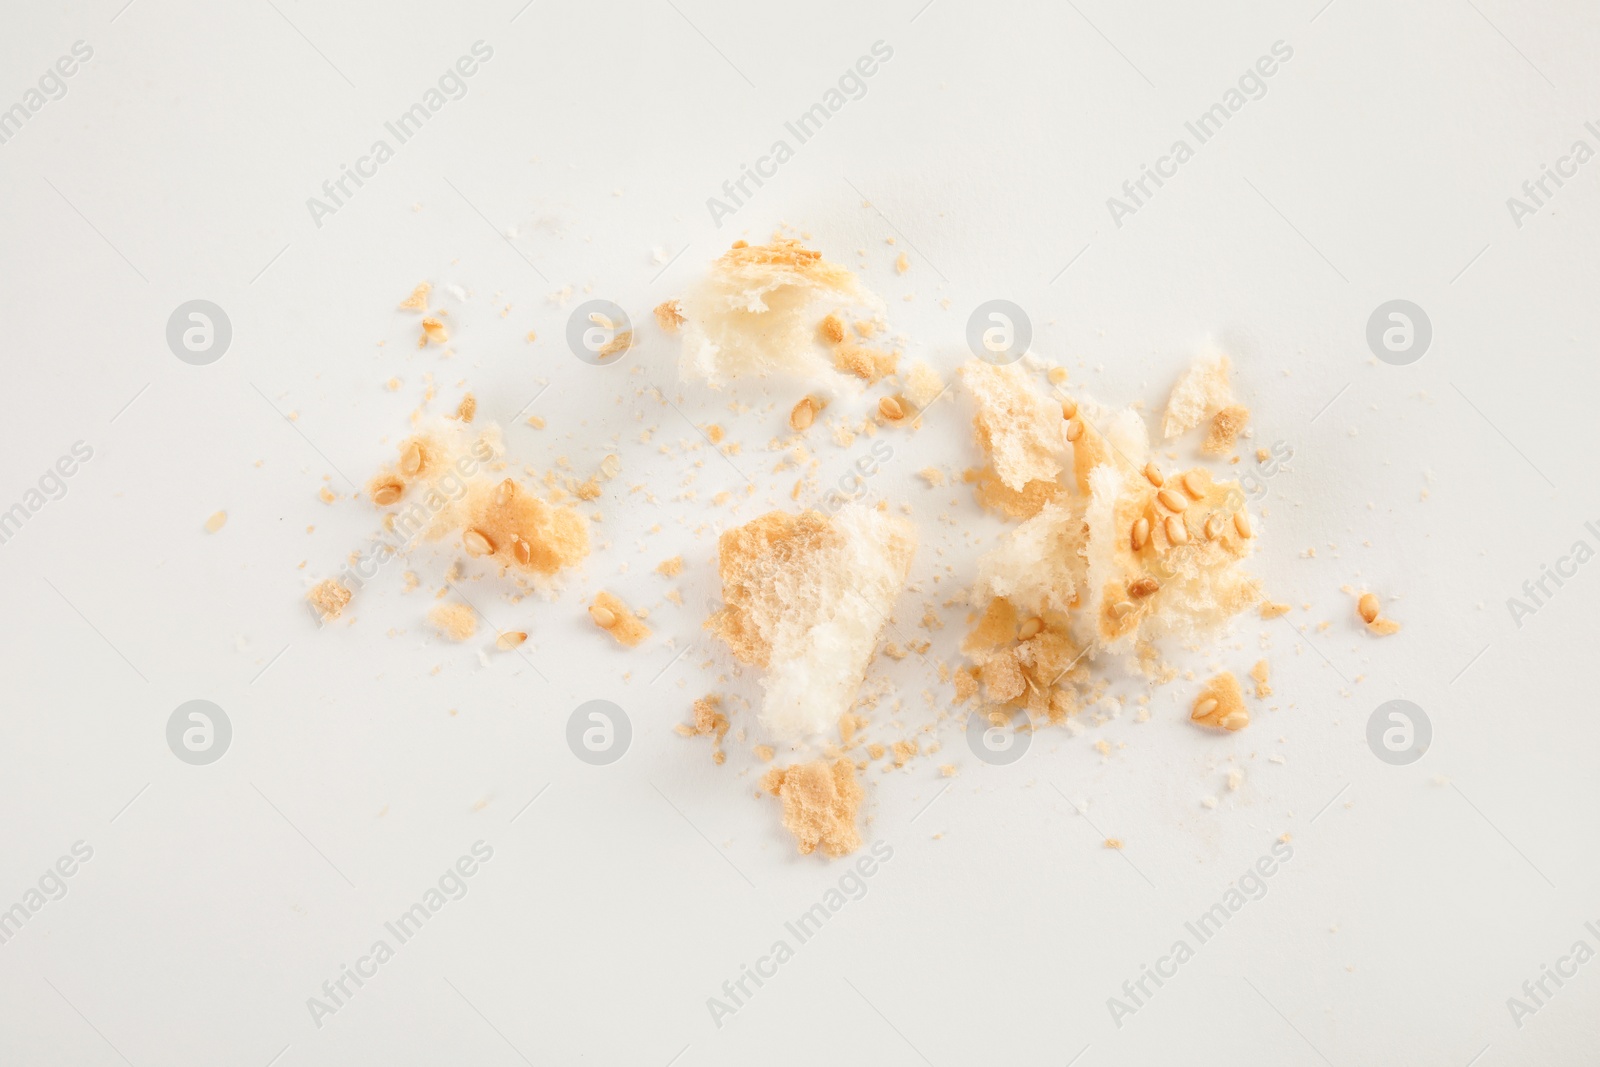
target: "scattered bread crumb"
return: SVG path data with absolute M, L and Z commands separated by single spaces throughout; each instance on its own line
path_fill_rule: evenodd
M 588 611 L 595 624 L 609 633 L 621 644 L 628 647 L 636 647 L 651 635 L 651 631 L 621 599 L 606 591 L 596 592 Z
M 1191 712 L 1191 719 L 1204 725 L 1218 727 L 1231 731 L 1236 731 L 1248 725 L 1251 719 L 1238 681 L 1231 672 L 1224 671 L 1213 677 L 1196 697 Z
M 317 611 L 323 621 L 330 621 L 338 618 L 352 598 L 352 591 L 333 579 L 324 579 L 312 588 L 307 595 L 307 600 Z
M 204 525 L 205 530 L 209 533 L 217 533 L 223 528 L 227 521 L 228 517 L 227 512 L 219 510 L 208 517 Z
M 771 770 L 763 777 L 762 788 L 782 801 L 784 826 L 794 835 L 800 854 L 810 854 L 820 847 L 830 858 L 846 855 L 860 847 L 861 839 L 856 824 L 857 814 L 865 793 L 856 779 L 855 764 L 841 757 L 831 763 L 823 759 Z
M 451 602 L 435 605 L 429 612 L 429 619 L 440 633 L 454 641 L 460 642 L 468 640 L 477 632 L 477 616 L 467 604 Z

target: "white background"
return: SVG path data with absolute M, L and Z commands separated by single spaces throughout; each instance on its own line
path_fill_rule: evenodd
M 1596 13 L 1580 3 L 1457 0 L 1186 4 L 905 3 L 351 4 L 106 0 L 10 6 L 0 44 L 0 107 L 9 107 L 78 39 L 95 55 L 0 153 L 5 387 L 0 508 L 12 506 L 80 439 L 95 455 L 0 551 L 5 590 L 0 907 L 10 907 L 78 839 L 95 855 L 0 953 L 0 1061 L 9 1064 L 806 1064 L 1580 1064 L 1596 1047 L 1600 964 L 1590 963 L 1519 1029 L 1505 1002 L 1600 920 L 1592 653 L 1599 563 L 1586 566 L 1518 629 L 1505 603 L 1600 519 L 1577 429 L 1593 419 L 1598 162 L 1517 228 L 1505 201 L 1597 119 Z M 1187 681 L 1154 692 L 1151 719 L 1041 732 L 1022 763 L 997 769 L 971 757 L 952 717 L 941 754 L 868 779 L 867 838 L 892 844 L 894 860 L 720 1030 L 705 1005 L 846 869 L 796 853 L 739 742 L 724 767 L 670 729 L 704 692 L 726 692 L 741 728 L 757 686 L 700 636 L 718 531 L 790 500 L 766 450 L 799 386 L 721 395 L 673 385 L 673 346 L 647 318 L 736 236 L 764 239 L 786 222 L 882 291 L 911 356 L 953 371 L 971 307 L 1002 296 L 1029 310 L 1038 353 L 1069 365 L 1075 389 L 1153 408 L 1206 335 L 1229 346 L 1260 444 L 1287 442 L 1295 460 L 1271 481 L 1256 570 L 1293 612 L 1184 659 L 1197 670 L 1272 661 L 1277 692 L 1242 734 L 1215 737 L 1186 723 Z M 444 409 L 470 386 L 484 416 L 508 421 L 534 397 L 547 429 L 508 425 L 510 455 L 542 472 L 564 455 L 582 477 L 616 451 L 624 469 L 597 503 L 596 552 L 554 601 L 509 602 L 495 578 L 465 584 L 495 625 L 529 630 L 526 658 L 440 642 L 425 621 L 448 551 L 387 568 L 338 624 L 316 631 L 299 597 L 375 532 L 376 514 L 350 492 L 392 454 L 432 374 Z M 923 605 L 957 596 L 1002 525 L 977 513 L 964 486 L 930 491 L 913 472 L 975 463 L 964 398 L 950 395 L 871 481 L 871 498 L 910 502 L 924 542 L 896 626 L 914 639 Z M 1295 856 L 1147 1005 L 1117 1028 L 1106 1003 L 1285 832 Z M 336 1015 L 315 1027 L 305 1003 L 480 838 L 495 858 Z M 880 39 L 894 57 L 733 219 L 716 228 L 704 203 Z M 1143 209 L 1116 227 L 1105 203 L 1279 39 L 1294 57 Z M 339 213 L 314 225 L 305 203 L 479 39 L 494 57 Z M 644 343 L 615 368 L 573 359 L 553 291 L 569 285 L 633 309 Z M 901 731 L 876 712 L 878 739 L 904 737 L 949 701 L 929 662 L 953 658 L 964 620 L 955 607 L 928 658 L 875 667 L 902 687 Z M 570 710 L 597 697 L 628 709 L 635 741 L 612 767 L 582 765 L 563 741 Z M 1426 308 L 1435 340 L 1420 363 L 1389 367 L 1366 350 L 1367 316 L 1394 297 Z M 1372 709 L 1397 696 L 1426 709 L 1435 741 L 1419 764 L 1386 766 L 1364 741 Z M 235 735 L 221 762 L 192 768 L 166 748 L 168 715 L 194 697 L 225 707 Z M 235 331 L 224 359 L 194 368 L 166 348 L 168 314 L 195 297 L 221 304 Z M 650 612 L 655 639 L 626 652 L 589 626 L 582 607 L 602 585 Z M 453 357 L 414 347 L 416 321 L 393 307 L 425 277 L 450 315 Z M 1354 624 L 1346 584 L 1380 590 L 1405 631 L 1380 642 Z M 744 450 L 722 463 L 689 423 L 720 422 Z M 828 485 L 861 453 L 814 434 Z M 679 552 L 689 565 L 675 584 L 652 569 Z

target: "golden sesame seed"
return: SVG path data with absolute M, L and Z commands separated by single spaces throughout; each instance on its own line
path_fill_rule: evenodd
M 1205 537 L 1209 540 L 1214 540 L 1220 536 L 1223 530 L 1226 520 L 1222 513 L 1218 512 L 1207 517 L 1204 528 Z
M 1215 711 L 1219 703 L 1217 699 L 1213 698 L 1207 698 L 1195 704 L 1191 717 L 1194 719 L 1201 719 Z
M 1066 431 L 1066 437 L 1069 442 L 1076 442 L 1081 437 L 1083 430 L 1083 423 L 1079 420 L 1075 418 L 1068 421 Z
M 1025 641 L 1037 636 L 1043 630 L 1043 620 L 1038 617 L 1031 617 L 1022 623 L 1018 631 L 1018 640 Z
M 1367 592 L 1360 597 L 1358 603 L 1358 612 L 1363 621 L 1370 624 L 1376 621 L 1380 612 L 1380 604 L 1378 598 L 1372 592 Z
M 1160 584 L 1156 579 L 1147 576 L 1137 580 L 1129 586 L 1129 595 L 1137 599 L 1143 599 L 1149 597 L 1159 590 Z
M 474 528 L 466 530 L 463 534 L 463 546 L 469 555 L 476 556 L 487 556 L 494 552 L 493 542 L 482 532 Z
M 503 479 L 496 487 L 494 500 L 497 506 L 503 506 L 509 503 L 515 494 L 516 487 L 514 482 L 510 479 Z
M 1157 497 L 1162 506 L 1174 513 L 1181 513 L 1188 507 L 1188 500 L 1182 495 L 1170 489 L 1163 489 L 1158 492 Z
M 1153 461 L 1146 464 L 1143 471 L 1145 478 L 1154 486 L 1160 489 L 1164 484 L 1164 476 Z
M 397 481 L 389 481 L 377 487 L 373 493 L 373 501 L 380 506 L 389 506 L 397 502 L 401 497 L 404 491 L 404 485 Z
M 609 630 L 616 624 L 617 620 L 613 612 L 598 604 L 589 606 L 589 613 L 594 622 L 601 628 Z
M 506 651 L 516 648 L 526 641 L 527 633 L 520 631 L 508 631 L 499 635 L 496 642 L 497 648 L 502 651 Z
M 1078 413 L 1078 405 L 1076 401 L 1070 398 L 1066 398 L 1062 402 L 1063 419 L 1069 420 L 1073 419 Z
M 813 424 L 816 412 L 815 402 L 812 397 L 806 396 L 796 403 L 789 416 L 789 423 L 792 429 L 797 432 L 803 431 Z
M 883 417 L 892 421 L 896 421 L 904 418 L 904 410 L 898 401 L 892 397 L 884 396 L 879 401 L 878 408 L 879 412 Z
M 1251 521 L 1247 512 L 1241 510 L 1234 513 L 1233 518 L 1233 523 L 1238 534 L 1244 538 L 1250 538 L 1252 535 L 1252 530 Z
M 1189 539 L 1187 529 L 1182 519 L 1176 515 L 1166 517 L 1164 528 L 1168 539 L 1172 544 L 1179 545 L 1187 543 Z
M 1192 499 L 1199 500 L 1204 496 L 1206 490 L 1205 477 L 1199 470 L 1190 470 L 1184 474 L 1180 480 L 1183 489 Z
M 1236 731 L 1248 725 L 1250 721 L 1247 711 L 1235 711 L 1230 713 L 1221 720 L 1219 725 L 1230 731 Z
M 1142 516 L 1133 525 L 1131 533 L 1132 550 L 1137 551 L 1143 548 L 1149 539 L 1150 529 L 1150 521 Z
M 401 453 L 399 466 L 402 472 L 408 475 L 415 475 L 420 471 L 422 464 L 422 453 L 415 441 L 407 444 Z
M 530 544 L 513 534 L 512 543 L 513 554 L 518 563 L 525 566 L 531 564 L 532 558 L 532 548 Z

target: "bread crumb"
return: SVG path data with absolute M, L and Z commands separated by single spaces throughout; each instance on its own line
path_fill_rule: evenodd
M 940 487 L 944 485 L 946 480 L 944 473 L 937 468 L 929 466 L 918 471 L 918 476 L 922 478 L 930 487 Z
M 209 533 L 217 533 L 223 528 L 227 521 L 228 517 L 227 512 L 219 510 L 208 517 L 204 525 L 205 530 Z
M 1211 350 L 1198 357 L 1175 385 L 1168 399 L 1163 420 L 1163 437 L 1170 439 L 1181 435 L 1231 404 L 1233 399 L 1229 380 L 1230 364 L 1227 356 L 1216 350 Z
M 861 839 L 856 824 L 857 814 L 865 793 L 856 778 L 856 768 L 851 760 L 840 758 L 830 763 L 825 759 L 769 770 L 762 780 L 762 788 L 782 801 L 784 825 L 795 838 L 800 854 L 810 854 L 820 847 L 827 856 L 836 857 L 848 854 L 860 847 Z
M 1202 448 L 1206 454 L 1215 455 L 1225 454 L 1232 450 L 1239 435 L 1249 420 L 1250 413 L 1247 408 L 1235 404 L 1223 408 L 1213 416 L 1211 426 Z
M 477 631 L 477 616 L 467 604 L 452 602 L 437 604 L 429 613 L 429 619 L 440 633 L 454 641 L 461 642 L 470 639 Z
M 656 567 L 656 573 L 666 577 L 676 577 L 683 571 L 684 565 L 683 557 L 679 555 L 663 561 Z
M 771 762 L 775 757 L 775 751 L 773 747 L 768 745 L 755 745 L 753 752 L 757 759 L 763 762 Z
M 438 317 L 424 317 L 421 324 L 421 332 L 418 343 L 418 348 L 425 347 L 430 341 L 441 345 L 449 341 L 449 335 L 442 321 Z
M 693 702 L 694 723 L 690 731 L 691 736 L 713 736 L 713 761 L 718 764 L 725 763 L 726 755 L 722 748 L 722 743 L 730 727 L 729 721 L 720 709 L 721 696 L 715 694 L 709 694 Z
M 324 579 L 309 591 L 306 598 L 324 622 L 338 618 L 352 598 L 352 591 L 333 579 Z
M 1251 668 L 1250 675 L 1255 684 L 1254 696 L 1258 699 L 1263 699 L 1271 695 L 1273 691 L 1269 683 L 1270 669 L 1268 662 L 1264 659 L 1259 661 Z
M 1259 609 L 1259 614 L 1262 619 L 1273 619 L 1287 614 L 1291 609 L 1291 605 L 1286 603 L 1263 601 Z
M 1236 731 L 1248 725 L 1251 719 L 1238 681 L 1231 672 L 1224 671 L 1214 676 L 1196 697 L 1191 712 L 1191 720 L 1201 724 Z
M 810 510 L 796 514 L 773 511 L 721 534 L 718 543 L 718 569 L 725 605 L 705 623 L 743 662 L 766 668 L 761 681 L 765 694 L 759 720 L 777 741 L 798 741 L 829 729 L 850 708 L 897 597 L 905 583 L 916 547 L 915 529 L 907 522 L 854 502 L 830 516 Z
M 1122 850 L 1124 847 L 1124 842 L 1120 839 L 1112 837 L 1107 837 L 1104 842 L 1104 848 L 1114 850 Z
M 651 631 L 624 602 L 613 594 L 603 590 L 596 593 L 589 609 L 589 614 L 597 626 L 611 634 L 621 644 L 628 647 L 636 647 L 651 635 Z
M 457 408 L 454 417 L 462 423 L 472 423 L 477 410 L 477 402 L 475 396 L 469 392 L 464 395 Z
M 431 290 L 431 284 L 424 280 L 416 286 L 411 294 L 399 304 L 399 309 L 426 311 L 428 306 L 428 296 Z
M 902 252 L 897 258 L 895 262 L 896 269 L 899 274 L 906 274 L 910 267 L 910 260 L 906 253 Z
M 953 764 L 946 763 L 938 766 L 942 776 L 946 778 L 952 778 L 958 775 L 958 768 Z
M 654 315 L 659 328 L 668 333 L 676 333 L 684 321 L 678 300 L 667 300 L 657 305 L 654 309 Z

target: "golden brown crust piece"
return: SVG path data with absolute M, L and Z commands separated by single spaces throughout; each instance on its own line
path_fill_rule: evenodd
M 795 836 L 800 854 L 812 854 L 819 846 L 827 856 L 836 857 L 851 853 L 861 846 L 861 837 L 855 821 L 865 792 L 857 781 L 855 764 L 841 757 L 831 763 L 824 759 L 770 770 L 762 779 L 762 788 L 782 801 L 784 826 Z

